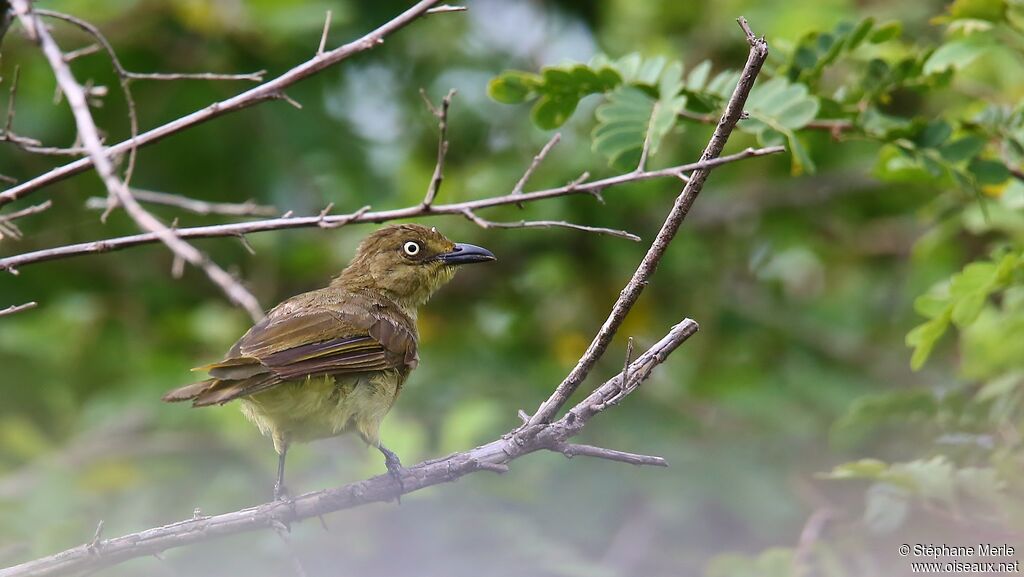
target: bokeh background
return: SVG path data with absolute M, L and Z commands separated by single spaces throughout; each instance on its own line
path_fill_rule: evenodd
M 821 479 L 815 474 L 864 456 L 903 461 L 920 457 L 936 435 L 897 428 L 863 429 L 843 419 L 859 400 L 877 393 L 950 390 L 971 380 L 956 368 L 961 354 L 954 340 L 943 341 L 923 371 L 911 372 L 904 335 L 922 320 L 911 306 L 916 297 L 988 249 L 983 238 L 959 232 L 929 237 L 928 251 L 916 250 L 937 219 L 932 202 L 946 191 L 933 183 L 876 179 L 877 142 L 853 139 L 837 143 L 820 131 L 803 137 L 819 170 L 793 177 L 788 155 L 743 161 L 716 170 L 657 273 L 584 390 L 619 370 L 628 335 L 647 346 L 687 315 L 702 327 L 629 401 L 594 420 L 581 441 L 668 458 L 668 470 L 538 453 L 514 462 L 508 475 L 481 473 L 386 504 L 363 507 L 292 527 L 291 542 L 310 575 L 778 575 L 755 563 L 789 563 L 810 517 L 824 507 L 835 513 L 817 540 L 844 533 L 828 575 L 903 574 L 896 545 L 926 538 L 953 543 L 982 536 L 1024 546 L 1018 533 L 991 534 L 913 509 L 894 534 L 873 532 L 863 521 L 866 485 Z M 388 38 L 385 44 L 288 89 L 302 111 L 278 100 L 225 116 L 140 150 L 132 185 L 214 201 L 254 201 L 312 215 L 331 202 L 340 211 L 405 207 L 420 201 L 436 155 L 436 123 L 418 96 L 421 87 L 436 101 L 450 88 L 458 89 L 450 114 L 450 150 L 441 201 L 464 200 L 507 193 L 551 133 L 531 124 L 527 108 L 489 100 L 486 82 L 502 71 L 637 52 L 739 69 L 748 49 L 734 19 L 741 14 L 774 46 L 789 47 L 805 34 L 869 16 L 902 22 L 906 42 L 939 42 L 944 30 L 932 20 L 946 3 L 825 0 L 683 2 L 618 0 L 587 2 L 472 0 L 466 13 L 431 16 Z M 155 245 L 37 265 L 0 278 L 0 307 L 35 300 L 39 308 L 0 319 L 0 566 L 87 542 L 101 518 L 108 536 L 263 502 L 269 498 L 277 456 L 232 405 L 199 411 L 158 401 L 163 391 L 190 381 L 189 368 L 215 360 L 249 327 L 249 319 L 193 268 L 175 281 L 167 249 Z M 462 272 L 420 315 L 421 363 L 383 428 L 383 440 L 409 463 L 476 446 L 515 426 L 517 409 L 533 411 L 579 358 L 647 245 L 566 230 L 482 230 L 458 217 L 423 219 L 453 239 L 487 246 L 500 262 Z M 326 9 L 334 11 L 329 46 L 357 37 L 407 7 L 405 2 L 227 0 L 56 0 L 41 5 L 85 17 L 101 27 L 131 71 L 283 72 L 314 54 Z M 343 267 L 371 225 L 250 234 L 255 257 L 233 238 L 196 241 L 217 261 L 238 274 L 265 306 L 322 284 Z M 554 219 L 625 229 L 651 240 L 680 186 L 670 178 L 607 189 L 605 206 L 585 195 L 481 212 L 491 220 Z M 50 198 L 54 208 L 19 222 L 25 238 L 0 240 L 2 255 L 135 232 L 120 211 L 103 224 L 85 200 L 103 193 L 95 174 L 87 173 L 46 188 L 15 208 Z M 134 561 L 99 574 L 286 575 L 291 571 L 287 550 L 276 534 L 253 532 Z M 21 76 L 14 130 L 56 145 L 74 141 L 73 122 L 65 106 L 53 104 L 54 82 L 46 64 L 14 27 L 3 44 L 3 91 L 18 64 Z M 381 458 L 347 436 L 297 447 L 289 455 L 289 485 L 294 493 L 329 487 L 383 472 Z M 245 89 L 245 82 L 134 82 L 141 128 L 153 127 Z M 596 177 L 617 174 L 590 146 L 595 96 L 562 129 L 562 142 L 531 181 L 530 189 L 563 184 L 587 170 Z M 128 136 L 125 106 L 103 54 L 76 60 L 75 74 L 111 88 L 95 115 L 112 143 Z M 1019 62 L 1010 60 L 979 69 L 964 82 L 986 98 L 1013 103 L 1024 85 Z M 696 160 L 711 128 L 690 124 L 668 137 L 654 167 Z M 6 147 L 0 153 L 0 172 L 25 180 L 59 162 Z M 154 207 L 160 216 L 186 226 L 231 220 Z M 942 113 L 948 98 L 938 93 L 903 103 L 912 113 Z M 89 43 L 79 32 L 55 26 L 65 49 Z M 737 133 L 727 151 L 755 144 L 751 136 Z

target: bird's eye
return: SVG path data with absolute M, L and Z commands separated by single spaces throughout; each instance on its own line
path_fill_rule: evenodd
M 403 246 L 403 250 L 407 256 L 415 256 L 420 253 L 421 248 L 418 242 L 412 241 L 407 241 Z

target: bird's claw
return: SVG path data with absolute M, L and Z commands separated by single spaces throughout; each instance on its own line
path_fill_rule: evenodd
M 275 483 L 273 489 L 274 501 L 286 501 L 290 500 L 289 492 L 286 486 L 280 483 Z
M 379 448 L 385 457 L 385 463 L 389 476 L 399 485 L 399 492 L 395 499 L 400 505 L 401 501 L 401 494 L 405 492 L 404 482 L 402 476 L 404 469 L 398 456 L 393 452 L 383 447 Z

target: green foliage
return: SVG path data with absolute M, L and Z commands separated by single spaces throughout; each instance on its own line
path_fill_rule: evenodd
M 727 100 L 738 79 L 738 72 L 726 70 L 710 79 L 711 63 L 703 60 L 686 75 L 682 63 L 659 57 L 644 59 L 637 53 L 614 60 L 599 55 L 588 65 L 576 64 L 561 68 L 545 68 L 540 75 L 519 71 L 507 71 L 491 80 L 488 89 L 490 96 L 498 102 L 513 104 L 536 100 L 532 114 L 534 124 L 543 129 L 554 129 L 568 120 L 581 98 L 589 94 L 603 93 L 607 101 L 596 110 L 597 123 L 592 134 L 593 150 L 608 158 L 611 166 L 623 171 L 637 165 L 646 140 L 652 157 L 658 152 L 664 139 L 676 125 L 689 100 L 693 101 L 699 112 L 714 110 Z M 762 146 L 787 144 L 792 154 L 793 173 L 814 172 L 814 163 L 795 133 L 814 119 L 819 110 L 818 99 L 808 93 L 807 86 L 777 77 L 755 85 L 746 104 L 749 118 L 738 125 L 741 130 L 755 135 Z
M 915 349 L 911 363 L 913 368 L 918 369 L 924 364 L 939 339 L 951 324 L 962 330 L 971 325 L 978 317 L 992 294 L 1006 288 L 1015 278 L 1020 282 L 1019 270 L 1024 262 L 1019 252 L 1011 252 L 993 260 L 969 263 L 961 272 L 954 275 L 948 281 L 937 284 L 925 294 L 918 297 L 914 304 L 915 311 L 930 319 L 913 329 L 907 336 L 907 344 Z
M 508 71 L 490 81 L 488 85 L 488 94 L 499 103 L 514 104 L 536 100 L 531 112 L 531 118 L 538 127 L 545 129 L 553 129 L 562 125 L 572 115 L 581 99 L 590 94 L 607 92 L 621 84 L 623 79 L 615 69 L 605 66 L 594 68 L 579 64 L 570 66 L 545 68 L 540 74 L 532 74 L 519 71 Z

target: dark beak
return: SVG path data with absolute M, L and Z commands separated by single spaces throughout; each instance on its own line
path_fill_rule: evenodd
M 441 254 L 437 257 L 444 263 L 450 265 L 458 265 L 491 261 L 497 260 L 495 255 L 488 250 L 484 248 L 470 244 L 462 243 L 456 243 L 452 251 Z

